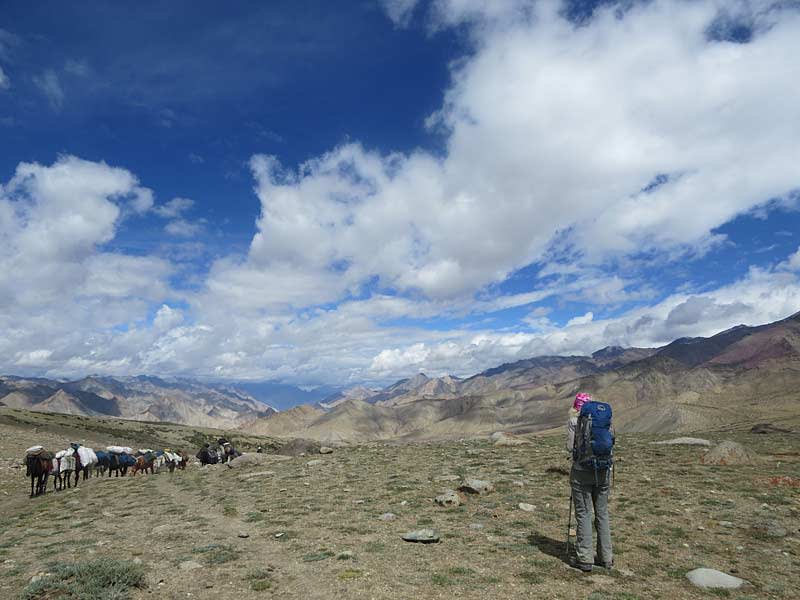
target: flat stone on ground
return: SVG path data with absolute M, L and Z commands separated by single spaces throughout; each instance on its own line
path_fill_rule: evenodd
M 745 580 L 735 577 L 714 569 L 704 568 L 698 568 L 691 571 L 686 574 L 687 579 L 694 585 L 701 588 L 736 589 L 740 588 L 745 583 Z
M 439 534 L 434 529 L 422 529 L 408 532 L 401 537 L 404 541 L 420 543 L 435 543 L 439 542 L 440 538 Z
M 694 445 L 710 447 L 712 445 L 710 441 L 705 439 L 688 437 L 681 437 L 672 439 L 654 442 L 651 442 L 652 445 Z

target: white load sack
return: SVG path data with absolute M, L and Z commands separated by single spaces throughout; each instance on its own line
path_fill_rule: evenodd
M 43 445 L 36 445 L 29 448 L 25 451 L 27 455 L 28 454 L 36 453 L 43 449 Z
M 56 459 L 60 459 L 64 457 L 67 453 L 67 450 L 61 450 L 57 452 L 56 451 L 55 457 Z
M 80 446 L 77 450 L 81 463 L 84 467 L 92 465 L 97 463 L 98 459 L 93 449 L 82 446 Z
M 129 447 L 113 446 L 107 446 L 107 451 L 113 454 L 123 454 L 121 453 L 129 454 L 133 454 L 133 450 Z

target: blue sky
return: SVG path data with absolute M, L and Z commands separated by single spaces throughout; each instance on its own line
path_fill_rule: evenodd
M 185 375 L 223 379 L 274 380 L 306 385 L 380 383 L 417 373 L 467 375 L 503 362 L 545 353 L 590 353 L 608 344 L 655 345 L 686 335 L 708 335 L 737 323 L 763 323 L 799 311 L 800 223 L 797 164 L 800 154 L 800 77 L 788 57 L 800 50 L 800 12 L 795 2 L 688 0 L 629 2 L 426 0 L 379 0 L 350 2 L 272 2 L 259 6 L 188 2 L 127 7 L 96 3 L 5 3 L 0 18 L 0 340 L 0 372 L 73 377 L 87 373 Z

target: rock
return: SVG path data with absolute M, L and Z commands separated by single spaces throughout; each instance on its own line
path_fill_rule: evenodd
M 333 453 L 333 449 L 329 447 L 325 446 L 321 446 L 319 449 L 319 453 L 322 454 L 329 454 Z
M 694 445 L 710 447 L 712 445 L 709 440 L 698 438 L 682 437 L 672 439 L 654 442 L 651 442 L 652 445 Z
M 527 512 L 533 512 L 536 510 L 536 506 L 531 504 L 525 503 L 519 503 L 518 505 L 519 509 L 524 511 Z
M 634 572 L 632 570 L 624 568 L 619 568 L 621 569 L 617 569 L 618 573 L 624 577 L 629 578 L 634 576 Z
M 443 476 L 438 476 L 433 479 L 438 482 L 455 481 L 459 480 L 461 478 L 457 475 L 441 475 Z
M 398 517 L 393 513 L 388 512 L 390 513 L 385 513 L 379 516 L 378 519 L 384 521 L 392 521 L 396 519 Z
M 248 481 L 252 479 L 264 477 L 272 476 L 276 473 L 273 471 L 258 471 L 256 472 L 248 473 L 238 476 L 239 481 Z
M 436 543 L 440 541 L 440 536 L 434 529 L 422 529 L 408 532 L 401 537 L 404 541 L 420 543 Z
M 279 539 L 285 536 L 285 533 L 283 532 L 278 532 L 280 533 L 277 533 L 273 536 L 277 539 Z
M 517 487 L 524 487 L 525 485 L 526 484 L 522 481 L 518 480 L 514 480 L 511 484 Z
M 515 435 L 503 432 L 496 432 L 492 434 L 491 439 L 494 443 L 494 447 L 509 447 L 525 445 L 529 445 L 531 442 Z
M 319 465 L 323 463 L 324 461 L 320 459 L 314 459 L 307 462 L 306 461 L 306 466 L 311 467 Z
M 699 568 L 691 571 L 686 574 L 687 579 L 694 585 L 698 587 L 706 588 L 739 589 L 746 581 L 714 569 L 703 568 Z
M 239 539 L 240 538 L 246 539 L 250 537 L 249 533 L 245 532 L 239 532 L 238 535 Z
M 485 494 L 494 491 L 493 485 L 489 482 L 472 478 L 467 478 L 458 489 L 460 491 L 471 494 Z
M 479 449 L 467 449 L 466 451 L 466 455 L 471 456 L 479 456 L 483 451 Z
M 482 523 L 470 523 L 468 527 L 472 530 L 483 530 L 484 528 L 484 524 Z
M 196 561 L 190 560 L 179 563 L 179 569 L 184 570 L 194 570 L 203 568 L 202 564 Z
M 712 465 L 739 465 L 750 464 L 757 460 L 758 455 L 752 451 L 738 443 L 727 440 L 722 442 L 711 450 L 701 458 L 701 463 Z
M 290 460 L 290 457 L 272 454 L 254 453 L 245 453 L 240 456 L 226 463 L 227 467 L 232 469 L 243 468 L 254 466 L 263 466 L 280 461 Z
M 447 490 L 441 495 L 435 498 L 435 503 L 441 506 L 448 507 L 456 507 L 461 504 L 461 500 L 457 492 L 453 490 Z
M 132 560 L 133 564 L 139 565 L 143 564 L 143 562 L 141 558 L 137 557 Z

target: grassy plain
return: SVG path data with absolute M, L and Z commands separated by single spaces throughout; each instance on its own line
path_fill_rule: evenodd
M 800 488 L 800 441 L 795 434 L 709 433 L 709 440 L 734 439 L 756 450 L 764 459 L 753 465 L 721 467 L 700 465 L 703 448 L 651 445 L 652 436 L 632 435 L 618 438 L 618 470 L 611 503 L 616 569 L 584 575 L 565 564 L 563 550 L 569 493 L 561 435 L 533 437 L 531 446 L 494 449 L 487 440 L 405 444 L 368 444 L 336 449 L 333 454 L 278 459 L 244 470 L 192 465 L 184 472 L 82 481 L 77 488 L 29 500 L 29 485 L 19 464 L 25 448 L 37 442 L 55 450 L 76 439 L 94 448 L 117 442 L 134 446 L 185 448 L 192 456 L 201 440 L 221 432 L 175 425 L 89 419 L 0 409 L 0 598 L 27 598 L 90 597 L 93 589 L 106 589 L 96 598 L 451 598 L 552 598 L 606 600 L 698 598 L 797 598 L 800 578 Z M 467 498 L 462 506 L 447 509 L 434 505 L 433 498 L 459 482 L 439 478 L 472 476 L 494 482 L 495 492 Z M 685 572 L 700 566 L 719 569 L 750 581 L 750 586 L 730 592 L 696 590 L 685 580 Z M 431 527 L 441 534 L 440 544 L 409 544 L 400 538 L 408 530 Z M 274 448 L 278 441 L 228 433 L 245 448 L 261 444 Z M 105 578 L 112 571 L 118 584 L 110 589 Z M 520 511 L 519 503 L 534 504 L 534 512 Z M 391 511 L 395 520 L 379 519 Z

